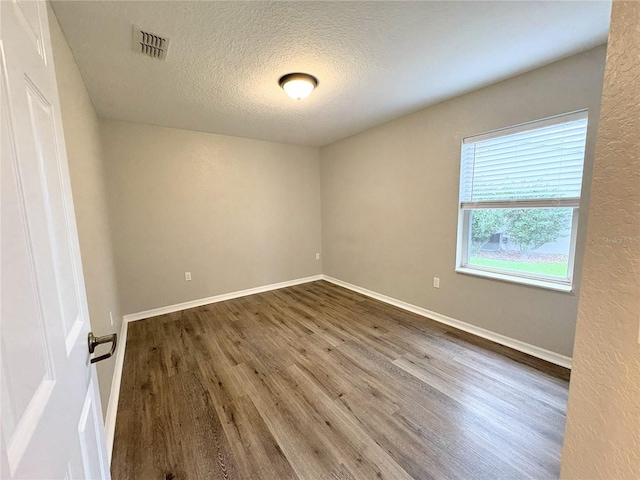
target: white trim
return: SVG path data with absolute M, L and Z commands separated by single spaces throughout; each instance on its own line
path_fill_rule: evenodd
M 532 199 L 498 200 L 472 202 L 462 201 L 459 208 L 466 210 L 481 209 L 489 209 L 538 208 L 579 208 L 580 204 L 580 197 L 572 197 L 570 198 L 554 198 Z
M 546 280 L 532 276 L 522 275 L 505 271 L 505 273 L 500 272 L 495 269 L 491 269 L 487 267 L 472 265 L 466 265 L 454 269 L 458 273 L 486 278 L 511 283 L 515 283 L 565 293 L 573 293 L 573 287 L 570 281 L 563 282 L 561 281 Z
M 307 277 L 287 281 L 228 293 L 167 306 L 126 315 L 123 317 L 125 322 L 130 322 L 180 311 L 201 306 L 241 297 L 269 291 L 310 282 L 317 281 L 323 279 L 321 274 L 313 276 Z
M 123 317 L 118 343 L 109 399 L 105 419 L 105 424 L 108 459 L 109 465 L 111 462 L 114 442 L 116 422 L 121 382 L 123 370 L 128 327 L 128 323 Z
M 349 283 L 326 275 L 321 275 L 324 280 L 364 295 L 436 321 L 486 339 L 566 368 L 571 369 L 572 359 L 563 355 L 484 329 L 411 304 Z
M 121 330 L 118 342 L 119 346 L 117 352 L 108 406 L 105 421 L 108 457 L 109 463 L 111 462 L 115 433 L 117 413 L 122 375 L 123 371 L 128 327 L 129 322 L 140 320 L 218 302 L 292 286 L 315 281 L 322 280 L 322 274 L 243 290 L 167 306 L 123 316 Z
M 537 129 L 585 119 L 588 121 L 588 109 L 582 109 L 576 111 L 552 116 L 542 119 L 525 122 L 514 126 L 505 127 L 463 138 L 463 144 L 475 143 L 481 141 L 514 134 Z
M 123 317 L 110 395 L 105 420 L 108 456 L 109 463 L 111 463 L 115 431 L 117 412 L 124 361 L 128 328 L 130 322 L 227 300 L 320 280 L 324 280 L 364 295 L 458 329 L 525 353 L 563 367 L 571 369 L 572 358 L 466 323 L 437 313 L 349 283 L 326 275 L 321 274 L 313 276 L 253 288 L 163 307 L 127 315 Z

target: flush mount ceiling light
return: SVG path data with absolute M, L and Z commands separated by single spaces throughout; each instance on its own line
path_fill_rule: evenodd
M 302 73 L 291 73 L 280 77 L 279 84 L 283 89 L 291 98 L 300 100 L 307 97 L 313 90 L 317 86 L 318 82 L 316 78 L 308 74 Z

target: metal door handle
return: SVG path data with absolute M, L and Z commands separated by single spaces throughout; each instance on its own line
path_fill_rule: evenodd
M 110 352 L 108 353 L 91 359 L 90 363 L 95 363 L 102 360 L 109 358 L 114 354 L 117 346 L 117 334 L 115 333 L 99 337 L 95 337 L 91 331 L 88 335 L 88 346 L 90 354 L 94 353 L 95 349 L 97 345 L 103 344 L 111 342 L 112 346 Z

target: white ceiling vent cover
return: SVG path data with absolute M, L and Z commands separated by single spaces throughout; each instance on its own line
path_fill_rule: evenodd
M 133 48 L 135 52 L 154 58 L 165 60 L 170 40 L 163 36 L 153 33 L 134 25 L 133 28 Z

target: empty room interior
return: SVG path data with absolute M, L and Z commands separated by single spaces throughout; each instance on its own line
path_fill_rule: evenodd
M 3 146 L 2 151 L 2 478 L 225 479 L 639 479 L 640 470 L 640 3 L 629 1 L 326 1 L 58 1 L 2 3 Z M 33 337 L 21 292 L 19 246 L 25 245 L 43 332 L 44 377 L 29 350 Z M 62 302 L 69 316 L 76 297 L 79 312 L 56 348 L 56 325 L 46 302 Z M 49 115 L 58 174 L 49 174 L 46 154 L 37 153 L 31 170 L 28 151 L 47 152 L 43 111 Z M 24 205 L 25 242 L 12 228 L 11 205 Z M 47 296 L 49 260 L 52 285 L 61 285 L 68 268 L 75 287 Z M 41 207 L 30 185 L 42 186 Z M 48 228 L 37 230 L 38 210 Z M 54 179 L 63 194 L 56 201 Z

